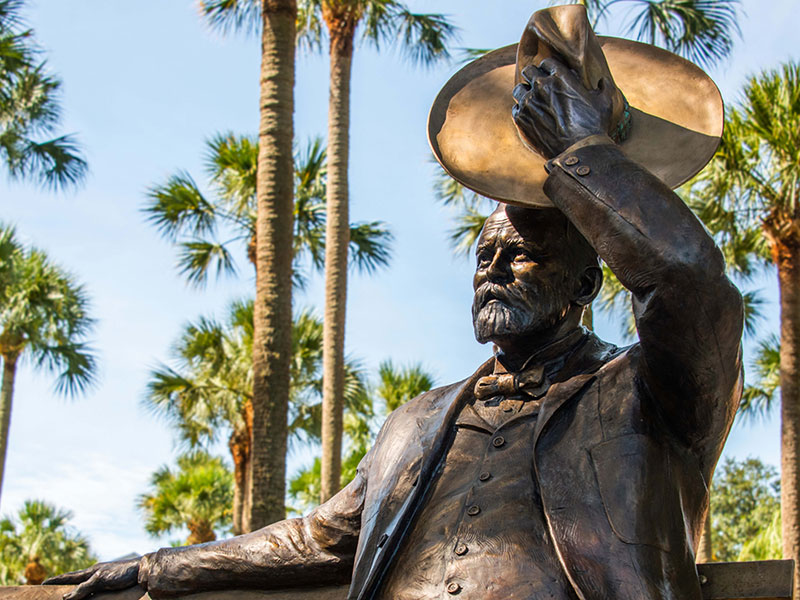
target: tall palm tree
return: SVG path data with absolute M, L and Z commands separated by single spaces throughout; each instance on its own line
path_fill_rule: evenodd
M 21 358 L 27 356 L 35 367 L 57 374 L 56 391 L 71 397 L 83 391 L 93 382 L 96 368 L 96 358 L 85 340 L 95 322 L 88 315 L 88 297 L 83 287 L 76 282 L 72 276 L 56 265 L 41 251 L 34 248 L 24 248 L 19 242 L 12 227 L 0 225 L 0 295 L 0 354 L 3 364 L 2 384 L 0 388 L 0 489 L 2 488 L 16 372 Z
M 175 427 L 180 440 L 189 448 L 205 447 L 216 442 L 226 433 L 233 466 L 233 531 L 237 534 L 244 532 L 243 516 L 247 511 L 247 490 L 252 453 L 252 377 L 253 301 L 232 303 L 225 324 L 206 317 L 187 325 L 173 350 L 174 366 L 160 365 L 151 372 L 145 400 L 146 407 Z M 309 311 L 302 311 L 294 318 L 292 360 L 290 364 L 291 388 L 288 426 L 291 439 L 319 439 L 322 347 L 322 322 Z M 363 412 L 364 385 L 356 364 L 348 366 L 347 410 Z
M 750 79 L 745 87 L 740 105 L 730 110 L 721 146 L 703 177 L 703 188 L 699 191 L 708 201 L 734 213 L 742 229 L 758 228 L 767 244 L 772 261 L 777 269 L 780 306 L 780 374 L 782 479 L 781 483 L 782 531 L 784 557 L 796 560 L 795 585 L 800 584 L 800 201 L 800 156 L 800 64 L 789 62 L 774 70 L 766 71 Z
M 73 516 L 71 512 L 40 500 L 27 500 L 15 517 L 5 517 L 0 522 L 0 585 L 16 585 L 21 584 L 38 585 L 49 575 L 85 568 L 96 562 L 87 538 L 70 527 L 69 522 Z
M 165 237 L 179 247 L 178 268 L 191 285 L 204 285 L 211 275 L 234 274 L 238 270 L 232 248 L 237 242 L 246 244 L 248 261 L 256 268 L 256 194 L 258 143 L 254 138 L 227 133 L 216 135 L 206 142 L 206 171 L 213 196 L 206 196 L 189 173 L 180 172 L 167 178 L 166 182 L 151 187 L 148 192 L 148 203 L 143 209 L 149 221 L 155 225 Z M 319 138 L 310 141 L 302 151 L 294 154 L 294 264 L 293 275 L 296 286 L 304 283 L 303 265 L 309 264 L 319 271 L 324 265 L 325 231 L 326 149 Z M 383 222 L 360 222 L 349 225 L 353 265 L 368 273 L 389 263 L 392 235 Z
M 32 30 L 27 28 L 21 16 L 25 3 L 21 0 L 0 0 L 0 156 L 11 178 L 36 181 L 46 187 L 59 188 L 72 186 L 80 182 L 86 175 L 87 165 L 73 136 L 67 135 L 46 139 L 57 130 L 60 119 L 58 93 L 62 82 L 49 72 L 34 39 Z
M 252 479 L 249 487 L 250 509 L 246 519 L 245 530 L 256 529 L 283 518 L 285 513 L 286 427 L 290 388 L 289 365 L 291 354 L 293 227 L 293 161 L 292 157 L 297 7 L 296 0 L 200 0 L 201 11 L 209 24 L 222 31 L 260 31 L 261 42 L 259 148 L 256 175 L 256 283 L 253 355 L 253 438 Z
M 164 465 L 152 475 L 149 492 L 138 497 L 137 504 L 145 515 L 145 529 L 149 534 L 156 536 L 186 527 L 190 534 L 186 542 L 190 545 L 216 540 L 216 531 L 227 531 L 231 523 L 231 504 L 233 492 L 233 477 L 230 470 L 219 457 L 214 457 L 204 451 L 196 451 L 178 456 L 176 471 Z
M 322 499 L 330 498 L 340 487 L 341 461 L 343 428 L 344 342 L 347 290 L 349 188 L 348 183 L 351 68 L 354 48 L 358 36 L 378 49 L 382 43 L 388 44 L 399 43 L 400 47 L 414 62 L 425 65 L 449 58 L 447 47 L 456 30 L 441 14 L 414 14 L 399 0 L 300 0 L 300 41 L 317 48 L 322 44 L 323 24 L 328 36 L 330 68 L 328 127 L 328 146 L 329 150 L 327 198 L 328 218 L 326 227 L 324 344 L 323 361 Z

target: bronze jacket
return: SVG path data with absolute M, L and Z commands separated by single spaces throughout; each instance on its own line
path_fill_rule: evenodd
M 631 161 L 614 145 L 593 145 L 566 152 L 549 164 L 550 175 L 544 190 L 590 242 L 631 293 L 640 342 L 621 350 L 590 337 L 570 372 L 561 374 L 546 394 L 536 426 L 533 472 L 538 481 L 548 529 L 564 571 L 581 600 L 701 599 L 694 555 L 708 504 L 708 485 L 739 403 L 742 381 L 741 358 L 742 303 L 740 294 L 725 276 L 722 256 L 707 233 L 683 202 L 654 176 Z M 283 521 L 247 535 L 195 547 L 160 550 L 151 561 L 146 585 L 153 595 L 245 586 L 263 588 L 332 584 L 351 581 L 349 599 L 368 600 L 380 597 L 380 584 L 422 504 L 452 435 L 452 422 L 471 394 L 476 379 L 491 370 L 491 360 L 467 380 L 425 393 L 390 415 L 353 481 L 337 495 L 304 518 Z

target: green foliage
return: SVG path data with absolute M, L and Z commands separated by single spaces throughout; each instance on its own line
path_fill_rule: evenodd
M 761 535 L 767 539 L 768 534 L 764 532 L 774 526 L 774 521 L 780 510 L 780 485 L 776 470 L 754 458 L 738 461 L 729 458 L 717 469 L 711 491 L 712 547 L 715 561 L 736 561 L 748 543 L 748 552 L 756 552 L 755 541 Z
M 378 371 L 379 382 L 376 392 L 379 397 L 384 401 L 387 413 L 394 410 L 425 391 L 430 390 L 434 385 L 434 378 L 424 370 L 420 364 L 409 365 L 404 367 L 396 367 L 391 360 L 386 360 L 380 363 Z
M 754 382 L 745 386 L 739 412 L 745 418 L 763 417 L 772 410 L 780 384 L 780 342 L 777 335 L 773 334 L 760 341 L 754 358 L 751 365 L 751 372 L 755 373 Z
M 0 268 L 0 355 L 6 360 L 13 360 L 22 355 L 27 355 L 36 367 L 56 374 L 56 391 L 73 396 L 93 383 L 96 370 L 96 358 L 86 339 L 94 325 L 94 320 L 88 316 L 89 300 L 84 288 L 69 274 L 51 261 L 44 252 L 33 248 L 26 249 L 18 242 L 13 227 L 0 225 L 0 255 L 5 257 Z
M 159 364 L 151 373 L 144 404 L 147 408 L 171 424 L 179 434 L 180 439 L 190 448 L 215 443 L 222 432 L 245 430 L 245 406 L 252 397 L 253 300 L 232 302 L 225 323 L 204 317 L 187 325 L 173 349 L 174 366 Z M 292 441 L 320 439 L 321 416 L 322 322 L 311 310 L 302 310 L 293 319 L 292 354 L 290 368 L 290 396 L 289 433 Z M 350 412 L 372 416 L 359 364 L 349 359 L 346 365 L 345 390 L 346 414 Z
M 254 138 L 229 134 L 218 134 L 206 142 L 205 168 L 212 196 L 207 197 L 189 173 L 179 172 L 148 191 L 148 203 L 143 209 L 146 217 L 164 237 L 178 247 L 178 268 L 190 284 L 202 287 L 211 276 L 234 275 L 238 270 L 231 247 L 246 244 L 250 262 L 255 266 L 256 180 L 258 156 L 258 145 Z M 319 138 L 310 141 L 304 149 L 295 153 L 294 264 L 294 282 L 301 287 L 305 280 L 301 266 L 307 262 L 319 271 L 323 268 L 325 248 L 326 151 Z M 351 264 L 360 271 L 370 273 L 389 264 L 393 237 L 385 223 L 377 221 L 353 223 L 350 232 Z
M 142 495 L 137 500 L 137 505 L 146 517 L 145 530 L 153 536 L 170 533 L 185 527 L 190 530 L 189 544 L 210 541 L 216 538 L 216 532 L 227 532 L 230 528 L 232 517 L 233 487 L 233 477 L 230 470 L 219 457 L 214 457 L 203 451 L 194 451 L 177 457 L 177 469 L 173 470 L 167 466 L 162 467 L 151 476 L 150 492 Z
M 35 181 L 48 188 L 63 188 L 73 186 L 81 182 L 87 173 L 87 165 L 73 136 L 60 136 L 48 139 L 40 139 L 55 134 L 60 121 L 60 108 L 58 97 L 61 81 L 49 72 L 34 39 L 33 31 L 26 26 L 21 16 L 25 3 L 21 0 L 0 0 L 0 158 L 4 163 L 11 178 Z
M 91 551 L 87 538 L 76 531 L 68 524 L 72 517 L 72 513 L 41 500 L 27 500 L 16 516 L 7 516 L 0 521 L 0 585 L 19 585 L 27 583 L 25 576 L 25 568 L 30 561 L 37 560 L 47 574 L 51 576 L 60 573 L 86 568 L 98 560 Z
M 742 549 L 736 560 L 740 561 L 774 560 L 783 558 L 781 530 L 781 518 L 780 511 L 776 510 L 770 524 L 742 545 Z

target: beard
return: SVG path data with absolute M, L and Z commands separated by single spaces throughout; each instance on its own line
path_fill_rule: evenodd
M 570 304 L 561 288 L 545 284 L 534 285 L 517 282 L 507 285 L 500 285 L 490 282 L 486 282 L 476 289 L 472 308 L 473 326 L 476 339 L 481 344 L 510 336 L 514 337 L 547 330 L 555 326 L 566 316 Z

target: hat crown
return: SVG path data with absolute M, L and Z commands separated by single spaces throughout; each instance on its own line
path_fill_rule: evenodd
M 624 96 L 615 83 L 601 45 L 590 24 L 585 6 L 576 4 L 550 7 L 535 12 L 528 21 L 517 49 L 515 83 L 523 81 L 521 73 L 524 68 L 529 66 L 538 67 L 545 59 L 553 57 L 559 60 L 575 72 L 587 90 L 597 90 L 601 85 L 612 86 L 612 110 L 609 135 L 616 138 L 625 119 L 627 103 Z

